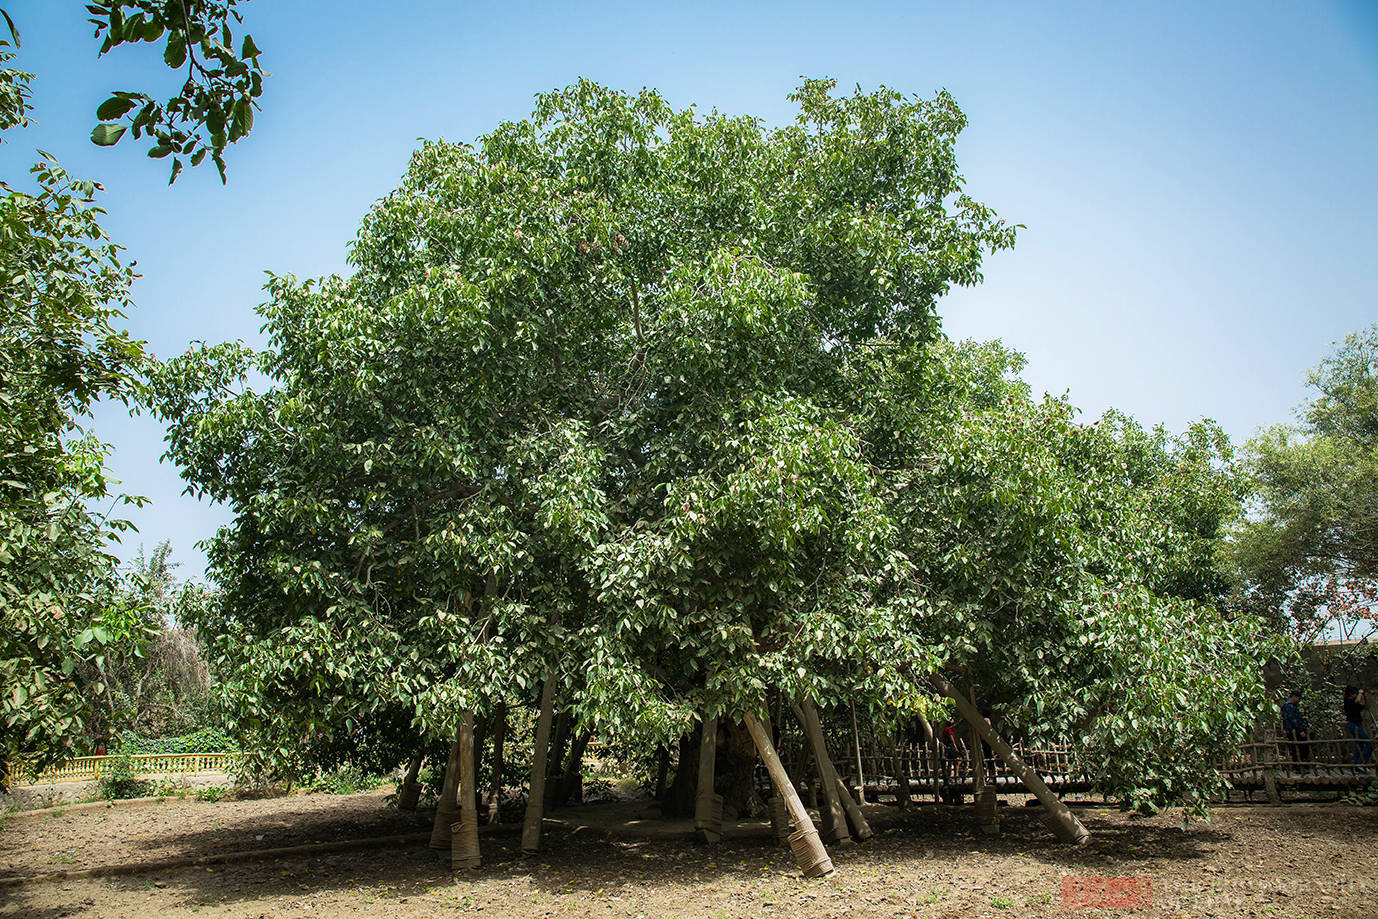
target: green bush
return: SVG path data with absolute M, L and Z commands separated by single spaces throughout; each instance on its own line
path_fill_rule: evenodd
M 172 754 L 206 752 L 230 753 L 239 751 L 237 746 L 220 728 L 204 728 L 191 733 L 174 736 L 154 738 L 146 737 L 130 732 L 121 734 L 114 745 L 116 752 L 134 754 Z
M 196 800 L 212 802 L 220 801 L 229 793 L 229 789 L 221 785 L 209 785 L 199 787 L 193 790 L 193 795 Z
M 359 767 L 352 764 L 344 764 L 328 772 L 319 772 L 303 786 L 308 791 L 331 794 L 351 794 L 376 788 L 385 778 L 380 775 L 367 773 Z
M 106 800 L 135 798 L 149 795 L 153 789 L 153 783 L 148 780 L 137 777 L 132 759 L 128 753 L 111 758 L 102 764 L 97 786 L 98 794 Z
M 1345 803 L 1357 806 L 1378 806 L 1378 781 L 1374 781 L 1364 790 L 1354 791 L 1344 795 L 1341 800 Z

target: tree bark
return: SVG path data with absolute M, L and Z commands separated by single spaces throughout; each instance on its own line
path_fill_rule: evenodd
M 846 815 L 837 792 L 840 781 L 827 750 L 817 710 L 811 700 L 801 699 L 796 708 L 796 714 L 800 719 L 811 745 L 819 778 L 818 786 L 822 796 L 820 804 L 820 820 L 824 840 L 829 843 L 839 842 L 848 838 Z
M 433 830 L 429 845 L 431 849 L 445 850 L 451 848 L 451 825 L 454 821 L 457 810 L 457 790 L 459 778 L 459 739 L 452 742 L 442 785 L 442 789 L 438 800 Z
M 851 701 L 850 706 L 851 722 L 854 744 L 854 748 L 857 771 L 857 785 L 856 798 L 859 803 L 865 804 L 865 785 L 863 761 L 856 714 L 855 703 Z
M 478 868 L 482 862 L 477 831 L 478 826 L 477 803 L 477 768 L 475 751 L 474 720 L 472 710 L 465 710 L 462 715 L 459 733 L 460 807 L 452 839 L 452 866 L 456 868 Z
M 524 854 L 533 854 L 539 851 L 541 843 L 546 775 L 551 724 L 553 717 L 553 701 L 557 671 L 553 667 L 547 677 L 542 693 L 541 704 L 533 746 L 533 757 L 521 846 Z
M 551 744 L 548 765 L 548 779 L 546 789 L 546 805 L 548 809 L 555 805 L 555 798 L 561 784 L 560 780 L 564 773 L 566 750 L 572 719 L 570 712 L 566 709 L 560 711 L 555 717 L 554 738 Z
M 494 712 L 494 730 L 493 734 L 492 779 L 488 796 L 488 807 L 487 820 L 489 824 L 500 824 L 500 810 L 503 785 L 504 753 L 504 745 L 507 726 L 507 711 L 505 702 L 498 702 Z
M 695 812 L 695 829 L 701 840 L 708 843 L 716 843 L 722 839 L 722 820 L 721 799 L 715 794 L 714 785 L 716 752 L 717 718 L 704 718 L 700 741 Z
M 571 799 L 582 802 L 582 781 L 583 755 L 591 736 L 590 732 L 584 731 L 576 735 L 570 750 L 565 768 L 560 778 L 554 799 L 554 807 L 564 807 Z
M 667 790 L 667 784 L 669 760 L 669 754 L 668 747 L 663 746 L 658 750 L 657 763 L 657 774 L 653 801 L 663 801 Z
M 411 760 L 406 773 L 397 794 L 397 806 L 400 811 L 415 811 L 419 800 L 420 792 L 420 787 L 417 779 L 424 756 L 418 755 Z
M 778 795 L 783 798 L 795 829 L 789 840 L 793 854 L 806 877 L 825 877 L 833 873 L 834 869 L 829 856 L 813 824 L 774 747 L 769 727 L 762 724 L 752 713 L 747 712 L 744 717 L 747 728 L 770 775 Z
M 934 673 L 931 678 L 935 686 L 954 701 L 958 711 L 977 731 L 1044 807 L 1044 822 L 1060 841 L 1078 845 L 1083 844 L 1089 839 L 1090 833 L 1067 806 L 1048 787 L 1033 769 L 1029 768 L 984 720 L 979 711 L 950 682 L 940 675 Z M 979 746 L 973 755 L 979 755 Z
M 865 841 L 874 835 L 861 809 L 847 790 L 845 785 L 839 777 L 837 781 L 838 795 L 841 801 L 852 835 L 859 841 Z

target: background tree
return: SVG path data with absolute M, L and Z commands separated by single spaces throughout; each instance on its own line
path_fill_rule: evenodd
M 147 556 L 141 548 L 130 570 L 122 573 L 112 602 L 130 610 L 137 610 L 148 638 L 144 643 L 120 647 L 107 653 L 101 671 L 85 670 L 81 673 L 90 682 L 104 684 L 87 728 L 98 741 L 120 735 L 154 738 L 191 732 L 207 727 L 212 714 L 212 687 L 200 637 L 188 623 L 199 617 L 199 609 L 211 601 L 211 592 L 204 585 L 179 581 L 175 576 L 176 562 L 171 561 L 171 546 L 164 540 Z
M 1304 642 L 1337 632 L 1344 637 L 1367 634 L 1376 615 L 1375 594 L 1378 589 L 1378 325 L 1350 334 L 1307 378 L 1316 395 L 1300 410 L 1299 425 L 1270 427 L 1249 443 L 1247 460 L 1257 494 L 1251 516 L 1238 527 L 1228 554 L 1241 585 L 1244 601 Z
M 104 686 L 100 676 L 83 680 L 81 673 L 99 674 L 111 649 L 142 638 L 143 621 L 138 607 L 110 602 L 115 593 L 115 559 L 106 551 L 109 542 L 130 525 L 110 513 L 123 498 L 111 494 L 103 463 L 107 449 L 81 426 L 98 399 L 129 400 L 146 357 L 141 346 L 119 328 L 134 273 L 99 225 L 100 209 L 92 204 L 96 184 L 74 180 L 47 155 L 31 172 L 37 189 L 22 192 L 0 182 L 0 213 L 0 687 L 0 756 L 9 775 L 16 769 L 37 770 L 72 754 L 84 739 L 83 723 Z M 31 75 L 5 65 L 0 71 L 0 114 L 5 128 L 26 123 Z M 8 42 L 0 42 L 0 65 L 14 60 Z

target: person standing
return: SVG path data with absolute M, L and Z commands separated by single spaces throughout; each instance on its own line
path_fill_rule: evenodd
M 1356 740 L 1354 748 L 1353 761 L 1355 765 L 1367 764 L 1372 756 L 1373 745 L 1362 721 L 1363 713 L 1366 708 L 1366 692 L 1352 685 L 1347 685 L 1344 690 L 1343 699 L 1343 708 L 1346 721 L 1346 732 Z
M 1301 764 L 1310 761 L 1311 757 L 1308 719 L 1301 713 L 1299 706 L 1301 695 L 1299 690 L 1293 690 L 1281 708 L 1283 730 L 1288 741 L 1293 762 L 1301 769 Z

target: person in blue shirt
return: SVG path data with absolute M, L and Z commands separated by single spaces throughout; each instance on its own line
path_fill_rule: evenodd
M 1292 758 L 1299 768 L 1302 763 L 1310 761 L 1311 755 L 1308 719 L 1301 713 L 1299 705 L 1302 694 L 1297 690 L 1293 690 L 1282 707 L 1282 726 L 1289 743 Z

